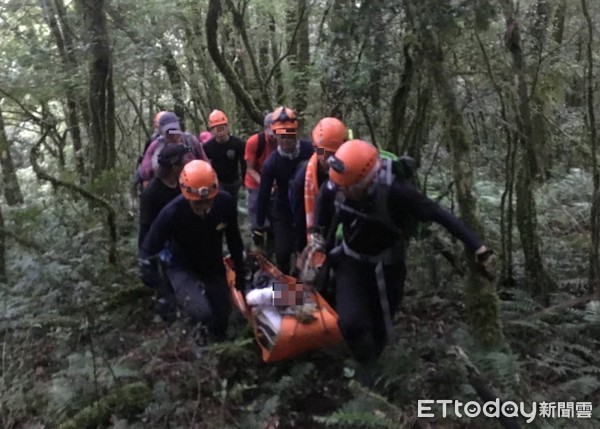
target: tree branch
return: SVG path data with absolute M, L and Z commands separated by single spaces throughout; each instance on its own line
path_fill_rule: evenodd
M 110 245 L 109 252 L 109 263 L 116 264 L 117 258 L 117 244 L 116 221 L 116 214 L 114 210 L 106 200 L 91 193 L 85 189 L 77 185 L 54 178 L 43 171 L 37 162 L 40 147 L 44 142 L 50 130 L 50 127 L 43 127 L 43 133 L 39 140 L 35 143 L 30 152 L 30 163 L 38 179 L 49 181 L 55 187 L 63 187 L 78 193 L 93 203 L 100 206 L 106 210 L 107 214 L 106 224 L 109 230 Z
M 217 40 L 218 24 L 221 11 L 220 0 L 209 0 L 208 9 L 205 23 L 208 51 L 215 64 L 222 74 L 235 95 L 251 118 L 257 123 L 262 125 L 263 121 L 263 116 L 260 109 L 256 105 L 250 94 L 243 87 L 231 64 L 224 58 L 219 49 Z

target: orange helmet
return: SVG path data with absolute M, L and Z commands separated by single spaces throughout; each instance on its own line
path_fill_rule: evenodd
M 271 129 L 275 135 L 282 134 L 297 134 L 298 123 L 297 119 L 296 114 L 292 109 L 285 107 L 278 107 L 271 115 L 272 122 Z
M 313 144 L 319 149 L 320 148 L 330 152 L 335 152 L 342 144 L 346 139 L 346 134 L 347 132 L 346 127 L 339 119 L 331 117 L 327 117 L 320 120 L 315 127 L 312 133 Z
M 222 111 L 218 110 L 213 110 L 210 114 L 208 118 L 208 125 L 209 129 L 211 129 L 217 126 L 222 125 L 227 125 L 228 123 L 228 119 L 224 113 Z
M 219 188 L 217 176 L 213 168 L 208 162 L 201 160 L 194 160 L 187 163 L 182 170 L 179 181 L 180 186 L 182 193 L 187 200 L 195 201 L 209 199 L 213 198 L 217 195 Z
M 380 163 L 379 154 L 377 148 L 370 143 L 360 140 L 350 140 L 340 146 L 335 155 L 329 158 L 329 177 L 334 184 L 341 187 L 347 187 L 360 186 L 368 184 L 374 179 L 380 168 Z
M 160 117 L 165 113 L 167 112 L 165 111 L 161 111 L 157 112 L 154 118 L 154 127 L 155 129 L 159 129 L 160 125 L 159 124 Z

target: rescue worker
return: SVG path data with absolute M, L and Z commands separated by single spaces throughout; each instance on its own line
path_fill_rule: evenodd
M 327 161 L 342 144 L 346 140 L 347 132 L 346 126 L 337 118 L 327 117 L 319 120 L 312 133 L 312 141 L 315 152 L 311 157 L 308 162 L 300 166 L 294 178 L 290 194 L 293 215 L 296 240 L 296 250 L 301 251 L 307 246 L 307 234 L 317 232 L 314 219 L 315 204 L 320 187 L 327 180 L 329 167 Z
M 186 148 L 181 145 L 171 145 L 162 150 L 158 157 L 159 168 L 156 177 L 152 179 L 141 195 L 140 204 L 140 224 L 138 242 L 138 248 L 142 245 L 144 238 L 161 209 L 177 196 L 181 194 L 179 183 L 179 177 L 184 165 L 184 157 L 188 153 Z
M 264 119 L 264 128 L 262 132 L 254 134 L 246 141 L 244 158 L 247 166 L 244 183 L 247 193 L 247 201 L 249 221 L 251 230 L 256 229 L 257 202 L 261 179 L 261 173 L 263 165 L 272 152 L 278 147 L 271 127 L 272 121 L 272 116 L 269 112 Z
M 141 191 L 143 190 L 143 182 L 140 176 L 140 166 L 147 151 L 151 143 L 155 140 L 160 136 L 159 129 L 159 122 L 160 118 L 166 111 L 158 111 L 154 117 L 153 124 L 154 129 L 152 133 L 145 143 L 143 151 L 141 155 L 139 156 L 136 170 L 134 174 L 134 186 Z
M 166 146 L 170 144 L 181 144 L 189 150 L 184 159 L 186 163 L 194 159 L 207 160 L 205 152 L 195 136 L 190 133 L 182 131 L 178 117 L 172 112 L 164 112 L 159 116 L 158 125 L 160 136 L 150 144 L 139 167 L 139 175 L 142 181 L 147 182 L 153 178 L 158 168 L 158 156 L 161 150 Z
M 212 138 L 203 145 L 204 150 L 214 169 L 219 180 L 221 189 L 233 196 L 237 207 L 238 194 L 246 171 L 246 164 L 244 158 L 244 141 L 238 137 L 230 134 L 227 117 L 221 110 L 215 110 L 209 115 L 208 122 L 209 129 L 212 134 Z
M 280 107 L 272 113 L 272 128 L 277 144 L 277 150 L 272 152 L 262 168 L 259 194 L 258 197 L 256 226 L 252 231 L 255 242 L 260 242 L 260 237 L 264 234 L 266 217 L 271 208 L 271 221 L 275 244 L 276 263 L 279 269 L 287 275 L 290 271 L 291 263 L 290 259 L 294 250 L 293 223 L 291 207 L 288 194 L 289 182 L 294 176 L 300 163 L 307 160 L 312 156 L 313 150 L 312 144 L 307 141 L 300 141 L 297 136 L 298 122 L 294 111 L 286 107 Z M 275 200 L 272 207 L 270 203 L 274 184 Z
M 179 177 L 184 165 L 184 156 L 188 153 L 186 148 L 182 145 L 169 145 L 162 150 L 158 157 L 159 168 L 156 176 L 149 184 L 143 192 L 140 199 L 140 208 L 139 229 L 138 248 L 140 248 L 152 224 L 162 209 L 172 200 L 181 194 L 179 183 Z M 145 277 L 148 286 L 154 289 L 157 295 L 156 310 L 163 320 L 169 322 L 174 320 L 175 310 L 175 298 L 169 282 L 164 273 L 164 261 L 156 257 L 148 269 L 154 269 L 154 275 Z
M 216 173 L 209 163 L 201 160 L 195 160 L 185 164 L 179 180 L 182 195 L 171 201 L 158 215 L 146 237 L 140 251 L 140 264 L 143 278 L 154 273 L 149 269 L 151 263 L 150 259 L 159 253 L 168 242 L 171 256 L 166 268 L 166 272 L 173 289 L 179 307 L 193 325 L 200 323 L 207 324 L 209 331 L 216 340 L 224 340 L 231 308 L 229 290 L 222 255 L 224 233 L 233 262 L 236 275 L 236 287 L 243 291 L 245 276 L 243 258 L 243 244 L 238 226 L 237 213 L 233 199 L 227 192 L 220 191 Z
M 480 264 L 489 269 L 493 266 L 494 254 L 484 246 L 473 232 L 451 213 L 421 193 L 407 180 L 396 180 L 389 174 L 389 168 L 382 168 L 382 161 L 376 148 L 369 143 L 359 140 L 352 140 L 343 144 L 329 160 L 329 181 L 322 186 L 317 205 L 316 224 L 324 234 L 339 221 L 343 226 L 343 243 L 329 252 L 335 271 L 336 299 L 340 330 L 354 357 L 360 364 L 359 368 L 368 374 L 369 364 L 375 361 L 384 349 L 387 340 L 393 339 L 392 318 L 402 297 L 406 274 L 405 257 L 405 242 L 402 231 L 403 223 L 410 215 L 420 220 L 437 222 L 465 244 Z M 322 238 L 316 235 L 314 242 L 324 242 Z M 314 243 L 311 237 L 309 247 Z

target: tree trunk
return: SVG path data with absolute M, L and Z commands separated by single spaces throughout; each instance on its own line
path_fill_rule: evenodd
M 260 104 L 264 106 L 269 106 L 270 102 L 266 93 L 262 77 L 254 51 L 254 49 L 250 41 L 246 30 L 245 15 L 245 5 L 241 11 L 234 5 L 232 0 L 226 0 L 227 5 L 233 16 L 233 23 L 239 33 L 246 51 L 246 56 L 252 68 L 254 76 L 253 82 L 255 86 L 255 91 L 256 99 L 260 100 Z
M 513 14 L 512 3 L 506 2 L 507 7 L 505 11 L 507 19 L 506 24 L 507 30 L 505 36 L 506 45 L 512 56 L 513 64 L 513 69 L 517 82 L 518 114 L 516 115 L 520 146 L 525 155 L 521 159 L 516 188 L 517 205 L 516 210 L 516 220 L 524 253 L 525 263 L 526 279 L 530 293 L 534 296 L 539 296 L 544 302 L 548 301 L 550 292 L 555 289 L 555 284 L 547 275 L 544 268 L 539 250 L 539 238 L 537 232 L 537 219 L 535 199 L 533 193 L 534 179 L 533 174 L 539 170 L 535 153 L 533 129 L 527 84 L 525 75 L 526 71 L 524 54 L 522 49 L 519 25 Z
M 163 65 L 165 68 L 170 84 L 174 104 L 173 107 L 173 111 L 179 119 L 183 130 L 185 130 L 185 104 L 183 98 L 183 86 L 181 74 L 178 64 L 170 49 L 162 42 L 163 61 Z
M 73 55 L 72 39 L 70 39 L 70 28 L 61 28 L 56 18 L 52 0 L 42 0 L 42 5 L 45 10 L 45 17 L 55 40 L 59 53 L 65 75 L 71 75 L 78 67 Z M 76 171 L 80 177 L 85 177 L 84 158 L 82 148 L 81 132 L 79 124 L 78 98 L 75 85 L 67 81 L 65 90 L 66 100 L 66 120 L 73 145 L 76 163 Z M 64 12 L 64 6 L 56 8 L 56 13 Z M 61 25 L 66 25 L 66 20 L 62 16 L 60 20 Z M 62 0 L 56 0 L 55 4 L 61 3 Z
M 310 57 L 309 32 L 309 24 L 308 19 L 309 15 L 308 4 L 307 0 L 299 0 L 297 3 L 297 10 L 296 14 L 298 21 L 298 28 L 296 36 L 296 60 L 294 64 L 296 80 L 295 78 L 294 105 L 299 117 L 299 132 L 301 133 L 303 129 L 305 120 L 305 111 L 308 104 L 307 99 L 308 87 L 310 79 L 309 70 Z
M 589 274 L 590 294 L 600 290 L 600 253 L 599 249 L 600 241 L 600 173 L 597 158 L 598 138 L 594 105 L 594 83 L 593 52 L 594 32 L 592 19 L 588 9 L 587 0 L 581 0 L 582 9 L 587 24 L 588 36 L 587 47 L 586 51 L 587 55 L 587 89 L 586 93 L 588 112 L 587 110 L 590 143 L 593 174 L 593 196 L 591 212 L 591 243 Z
M 399 154 L 402 154 L 402 144 L 400 141 L 400 135 L 404 127 L 407 106 L 414 73 L 414 66 L 412 58 L 410 54 L 410 45 L 405 44 L 403 48 L 404 58 L 404 69 L 401 76 L 399 85 L 392 98 L 388 126 L 386 149 L 394 151 Z
M 203 76 L 202 82 L 204 82 L 205 90 L 205 94 L 207 102 L 207 111 L 201 112 L 207 128 L 207 119 L 209 112 L 216 108 L 222 108 L 223 104 L 222 92 L 218 80 L 216 72 L 211 60 L 204 47 L 206 43 L 203 33 L 200 19 L 195 19 L 191 21 L 191 35 L 193 36 L 190 40 L 190 46 L 194 52 L 195 58 L 199 68 L 199 74 Z M 204 15 L 199 2 L 193 2 L 192 6 L 196 16 L 199 18 Z
M 566 18 L 567 4 L 567 0 L 560 0 L 555 13 L 553 27 L 553 32 L 552 36 L 555 41 L 559 46 L 563 44 L 564 33 Z
M 96 177 L 103 172 L 114 167 L 116 160 L 114 106 L 114 90 L 112 76 L 112 62 L 109 37 L 104 6 L 106 0 L 79 0 L 79 4 L 83 13 L 83 17 L 90 40 L 89 51 L 91 55 L 91 61 L 89 67 L 90 80 L 89 85 L 89 99 L 91 122 L 91 139 L 93 146 L 91 152 L 92 177 Z
M 271 15 L 269 27 L 271 48 L 271 53 L 273 65 L 273 69 L 271 73 L 274 79 L 276 88 L 275 95 L 276 104 L 281 105 L 285 104 L 285 88 L 283 82 L 283 73 L 279 62 L 280 55 L 277 43 L 275 18 Z M 267 80 L 264 85 L 268 85 L 269 81 Z
M 7 204 L 13 206 L 24 203 L 24 200 L 20 188 L 16 174 L 10 151 L 10 144 L 6 134 L 3 116 L 1 108 L 1 98 L 0 100 L 0 165 L 3 177 L 4 191 Z
M 424 52 L 430 65 L 429 69 L 434 82 L 442 108 L 446 116 L 449 129 L 449 137 L 453 158 L 453 176 L 456 186 L 457 199 L 461 218 L 468 225 L 478 234 L 480 238 L 484 240 L 484 229 L 477 216 L 477 203 L 473 193 L 474 183 L 470 154 L 472 142 L 472 138 L 467 131 L 457 104 L 455 91 L 450 82 L 450 77 L 445 65 L 441 46 L 437 44 L 430 26 L 423 22 L 420 28 Z M 496 292 L 490 281 L 481 274 L 474 262 L 472 253 L 465 256 L 469 262 L 469 272 L 465 292 L 465 307 L 466 317 L 476 340 L 485 347 L 498 349 L 504 347 L 505 343 L 499 311 L 499 304 Z M 415 6 L 407 1 L 406 6 L 414 11 Z
M 209 0 L 208 9 L 205 24 L 208 51 L 215 64 L 224 77 L 234 94 L 236 98 L 243 106 L 248 116 L 257 123 L 263 125 L 263 117 L 261 111 L 256 105 L 252 97 L 243 86 L 238 76 L 233 68 L 220 52 L 217 39 L 219 19 L 221 12 L 221 5 L 219 0 Z
M 7 281 L 6 256 L 6 234 L 4 233 L 5 227 L 4 220 L 2 212 L 2 206 L 0 203 L 0 284 Z
M 353 31 L 351 26 L 348 22 L 347 16 L 352 13 L 354 7 L 353 2 L 346 0 L 334 0 L 332 8 L 330 27 L 330 32 L 333 38 L 329 50 L 325 73 L 325 80 L 322 84 L 324 94 L 324 100 L 326 104 L 327 115 L 342 119 L 347 115 L 346 84 L 347 70 L 352 61 L 353 54 L 352 45 Z

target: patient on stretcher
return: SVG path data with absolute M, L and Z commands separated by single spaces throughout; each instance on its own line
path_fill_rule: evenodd
M 312 314 L 317 308 L 312 294 L 300 283 L 282 282 L 266 273 L 259 273 L 253 281 L 253 289 L 246 294 L 246 303 L 250 306 L 256 319 L 258 336 L 263 346 L 270 350 L 275 344 L 281 327 L 283 316 L 290 315 L 296 317 L 300 323 L 308 323 L 315 319 Z

